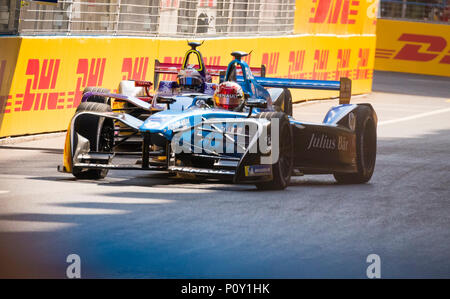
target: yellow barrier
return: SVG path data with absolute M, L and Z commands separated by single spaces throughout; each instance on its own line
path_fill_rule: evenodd
M 377 26 L 377 37 L 375 63 L 375 70 L 402 72 L 414 73 L 431 75 L 450 76 L 450 25 L 424 23 L 387 20 L 379 19 Z
M 2 95 L 7 101 L 2 110 L 3 119 L 0 129 L 0 137 L 53 131 L 64 130 L 81 98 L 82 89 L 87 86 L 100 86 L 115 90 L 122 79 L 153 80 L 154 57 L 166 62 L 179 62 L 187 48 L 185 40 L 155 40 L 134 38 L 0 38 L 2 53 L 10 53 L 2 58 L 8 68 L 3 71 L 11 82 L 2 85 Z M 234 50 L 254 51 L 247 59 L 251 66 L 265 64 L 267 68 L 267 76 L 277 76 L 295 78 L 338 80 L 340 76 L 353 78 L 353 93 L 370 93 L 372 80 L 374 37 L 336 37 L 292 36 L 294 37 L 248 39 L 226 39 L 208 40 L 201 48 L 207 64 L 217 64 L 226 65 L 231 59 L 230 53 Z M 308 98 L 337 96 L 337 92 L 318 92 L 302 90 L 294 92 L 294 100 Z M 18 56 L 15 62 L 14 53 Z
M 81 99 L 82 90 L 87 86 L 101 86 L 115 91 L 120 81 L 125 79 L 144 80 L 152 80 L 155 57 L 164 62 L 180 62 L 188 47 L 185 40 L 179 39 L 116 37 L 1 37 L 0 44 L 0 137 L 47 132 L 66 129 L 68 123 Z M 297 9 L 295 17 L 295 35 L 280 37 L 208 39 L 200 49 L 204 56 L 206 64 L 226 65 L 231 59 L 230 53 L 235 50 L 254 51 L 246 59 L 251 66 L 267 65 L 267 76 L 327 80 L 337 80 L 341 77 L 350 77 L 353 81 L 353 94 L 371 92 L 375 42 L 374 0 L 357 1 L 353 0 L 297 0 Z M 303 99 L 334 97 L 338 94 L 334 91 L 294 90 L 293 92 L 294 102 Z M 166 80 L 174 77 L 162 76 Z

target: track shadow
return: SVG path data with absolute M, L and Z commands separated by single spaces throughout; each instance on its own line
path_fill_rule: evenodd
M 444 130 L 411 138 L 380 138 L 375 174 L 370 184 L 356 185 L 339 185 L 329 176 L 315 176 L 295 177 L 291 185 L 284 191 L 260 192 L 251 186 L 239 186 L 169 178 L 161 173 L 130 172 L 128 178 L 121 172 L 111 172 L 111 180 L 82 182 L 103 187 L 63 202 L 42 203 L 35 212 L 30 208 L 21 213 L 0 213 L 0 223 L 10 223 L 11 233 L 0 227 L 0 277 L 64 277 L 67 264 L 64 259 L 71 253 L 79 254 L 82 259 L 84 277 L 246 278 L 365 277 L 367 253 L 377 253 L 383 257 L 383 277 L 449 277 L 449 221 L 448 154 L 450 130 Z M 71 177 L 28 177 L 24 184 L 41 180 L 57 183 L 62 180 L 79 184 Z M 55 229 L 35 229 L 47 223 L 66 225 Z M 25 223 L 30 228 L 25 231 L 14 231 L 16 227 Z M 107 188 L 111 187 L 149 187 L 136 189 Z

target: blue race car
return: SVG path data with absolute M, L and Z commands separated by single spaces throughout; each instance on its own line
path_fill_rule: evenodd
M 179 174 L 189 174 L 198 177 L 220 179 L 237 183 L 254 184 L 261 189 L 283 189 L 287 187 L 292 175 L 311 174 L 333 174 L 339 183 L 364 183 L 370 180 L 374 170 L 376 157 L 376 138 L 377 116 L 371 104 L 350 104 L 351 90 L 351 79 L 343 78 L 339 81 L 330 81 L 272 78 L 253 75 L 252 70 L 243 59 L 248 54 L 243 52 L 232 52 L 233 59 L 228 66 L 224 75 L 221 71 L 219 84 L 201 81 L 201 64 L 189 68 L 185 59 L 182 68 L 186 71 L 177 77 L 177 81 L 161 81 L 151 104 L 132 96 L 94 92 L 85 94 L 78 110 L 72 119 L 67 133 L 63 165 L 59 167 L 60 171 L 72 173 L 77 178 L 101 179 L 105 177 L 109 169 L 128 169 L 159 170 Z M 330 109 L 322 123 L 311 123 L 294 120 L 290 115 L 292 111 L 289 88 L 340 90 L 340 104 Z M 120 153 L 115 150 L 122 141 L 115 138 L 115 129 L 118 123 L 139 134 L 142 146 L 139 153 L 133 152 L 134 163 L 125 164 L 114 162 L 127 153 Z M 147 110 L 154 108 L 158 110 L 143 120 L 123 111 L 112 112 L 107 103 L 90 102 L 89 97 L 100 97 L 108 99 L 118 99 Z

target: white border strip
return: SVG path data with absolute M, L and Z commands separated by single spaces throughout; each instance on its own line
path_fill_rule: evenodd
M 396 123 L 406 121 L 412 120 L 416 119 L 430 116 L 443 113 L 450 112 L 450 108 L 444 108 L 446 109 L 442 109 L 429 112 L 422 113 L 406 117 L 390 120 L 379 122 L 378 125 L 379 126 Z

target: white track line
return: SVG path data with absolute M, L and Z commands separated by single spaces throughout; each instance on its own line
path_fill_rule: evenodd
M 401 122 L 426 117 L 433 115 L 439 114 L 447 112 L 450 112 L 450 108 L 444 108 L 446 109 L 442 109 L 429 112 L 422 113 L 406 117 L 391 120 L 383 121 L 378 123 L 378 126 L 384 125 Z

